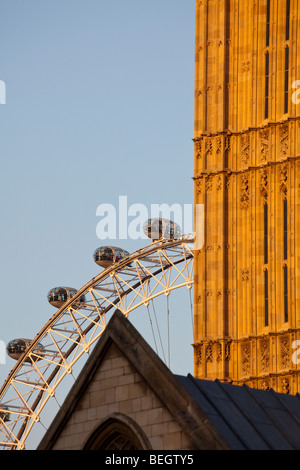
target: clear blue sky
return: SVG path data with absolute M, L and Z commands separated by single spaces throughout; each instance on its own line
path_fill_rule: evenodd
M 194 38 L 194 0 L 26 0 L 9 0 L 1 3 L 0 54 L 0 79 L 6 83 L 6 105 L 0 105 L 0 144 L 1 174 L 0 199 L 1 223 L 0 306 L 1 326 L 0 339 L 6 342 L 17 337 L 33 337 L 54 312 L 46 298 L 48 290 L 57 285 L 68 285 L 79 288 L 100 271 L 92 258 L 94 249 L 104 243 L 96 237 L 96 208 L 104 202 L 118 206 L 119 195 L 127 195 L 128 204 L 141 203 L 150 208 L 151 203 L 193 204 L 193 188 Z M 114 240 L 113 244 L 120 245 L 131 252 L 146 244 L 145 240 Z M 1 384 L 15 363 L 8 357 L 6 365 L 0 365 Z M 179 359 L 177 373 L 192 372 L 193 366 Z M 177 354 L 182 359 L 184 347 Z

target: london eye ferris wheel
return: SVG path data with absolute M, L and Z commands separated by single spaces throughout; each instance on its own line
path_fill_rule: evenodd
M 133 311 L 140 312 L 142 307 L 148 311 L 150 319 L 150 304 L 153 310 L 159 296 L 166 296 L 168 310 L 170 295 L 179 289 L 187 289 L 189 302 L 187 309 L 192 311 L 192 289 L 194 281 L 193 265 L 194 255 L 193 246 L 194 234 L 181 235 L 179 228 L 174 222 L 159 218 L 147 220 L 144 226 L 145 233 L 152 241 L 149 245 L 131 254 L 121 248 L 112 246 L 102 246 L 96 249 L 93 256 L 95 261 L 103 270 L 78 289 L 62 286 L 52 288 L 48 294 L 48 301 L 57 310 L 42 327 L 33 339 L 21 338 L 12 339 L 7 346 L 7 354 L 17 362 L 0 388 L 0 449 L 25 450 L 29 435 L 38 423 L 43 425 L 42 420 L 43 412 L 56 397 L 59 389 L 69 376 L 74 374 L 75 366 L 87 356 L 101 335 L 115 310 L 120 310 L 127 318 Z

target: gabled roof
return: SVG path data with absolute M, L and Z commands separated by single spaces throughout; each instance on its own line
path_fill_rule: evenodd
M 269 391 L 255 390 L 245 386 L 239 386 L 213 381 L 196 379 L 190 375 L 186 377 L 173 374 L 160 359 L 124 315 L 116 311 L 107 326 L 61 408 L 37 449 L 51 449 L 82 396 L 93 379 L 94 375 L 112 344 L 118 348 L 151 388 L 181 427 L 189 436 L 195 449 L 231 449 L 235 450 L 246 449 L 300 449 L 300 403 L 299 396 L 290 396 Z
M 222 383 L 218 380 L 212 381 L 195 379 L 190 375 L 186 377 L 177 377 L 198 404 L 202 411 L 206 413 L 208 418 L 228 443 L 232 449 L 265 450 L 287 450 L 300 449 L 300 402 L 299 395 L 288 395 L 275 392 L 273 390 L 267 391 L 250 388 L 246 385 L 240 386 Z

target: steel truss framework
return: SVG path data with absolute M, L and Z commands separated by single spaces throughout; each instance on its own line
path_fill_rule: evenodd
M 191 290 L 194 281 L 193 270 L 193 235 L 187 235 L 176 241 L 160 240 L 155 242 L 106 269 L 83 286 L 72 299 L 65 303 L 49 320 L 42 328 L 10 373 L 0 391 L 0 448 L 18 450 L 25 449 L 25 443 L 34 425 L 39 422 L 41 413 L 51 398 L 55 398 L 56 392 L 63 379 L 71 373 L 76 362 L 83 356 L 89 352 L 104 330 L 106 326 L 108 316 L 118 308 L 126 317 L 134 310 L 143 305 L 147 306 L 151 300 L 163 294 L 168 295 L 174 290 L 185 286 Z M 43 352 L 38 354 L 36 348 L 40 342 L 44 347 Z M 85 301 L 82 305 L 78 299 L 85 294 Z

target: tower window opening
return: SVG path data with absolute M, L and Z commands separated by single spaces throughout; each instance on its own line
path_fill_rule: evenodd
M 283 226 L 283 232 L 284 256 L 284 260 L 287 260 L 287 250 L 288 246 L 287 233 L 287 201 L 288 200 L 284 199 L 283 204 L 283 217 L 284 221 Z
M 267 12 L 266 29 L 266 46 L 268 47 L 270 44 L 270 0 L 268 0 L 267 3 Z
M 267 264 L 268 262 L 268 205 L 266 202 L 264 205 L 264 264 Z
M 290 0 L 287 0 L 286 3 L 286 38 L 287 42 L 289 40 L 290 32 Z
M 287 231 L 288 225 L 288 213 L 287 200 L 286 197 L 283 201 L 283 254 L 284 260 L 287 260 L 288 250 L 288 235 Z M 285 264 L 283 268 L 284 284 L 284 321 L 287 322 L 288 320 L 288 268 L 286 264 Z
M 268 326 L 269 322 L 269 307 L 268 288 L 268 272 L 267 268 L 264 272 L 264 291 L 265 309 L 265 326 Z
M 288 269 L 286 264 L 283 269 L 284 269 L 284 321 L 287 322 L 288 320 Z
M 269 114 L 269 52 L 266 52 L 265 57 L 265 119 L 267 119 Z
M 288 90 L 289 84 L 289 48 L 290 47 L 286 46 L 285 51 L 285 75 L 284 82 L 285 80 L 284 99 L 284 113 L 287 113 L 288 111 L 288 96 L 289 88 Z

